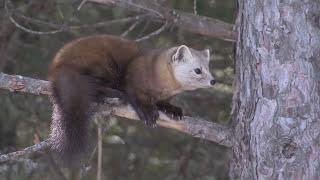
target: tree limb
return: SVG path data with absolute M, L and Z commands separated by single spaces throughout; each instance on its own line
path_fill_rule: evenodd
M 89 28 L 94 28 L 99 27 L 108 26 L 119 23 L 126 23 L 134 21 L 138 22 L 142 20 L 146 17 L 148 16 L 144 15 L 139 15 L 130 17 L 126 17 L 118 19 L 110 20 L 103 21 L 89 24 L 75 25 L 71 25 L 65 24 L 61 25 L 50 22 L 47 21 L 26 16 L 26 15 L 14 11 L 15 8 L 10 0 L 3 1 L 6 2 L 4 7 L 6 12 L 6 14 L 11 22 L 18 28 L 26 32 L 31 34 L 42 35 L 54 34 L 73 30 Z M 39 25 L 44 25 L 48 27 L 53 28 L 53 30 L 45 31 L 39 31 L 31 29 L 19 23 L 15 18 L 15 16 L 19 17 L 21 19 L 26 22 Z M 8 8 L 9 3 L 12 7 L 10 9 Z M 85 0 L 81 2 L 85 4 Z
M 192 135 L 192 136 L 211 141 L 227 147 L 232 147 L 232 137 L 230 128 L 226 126 L 211 122 L 203 120 L 199 118 L 188 117 L 184 116 L 182 120 L 178 121 L 170 118 L 164 114 L 160 112 L 160 117 L 157 123 L 160 126 L 172 129 Z M 35 79 L 18 75 L 11 75 L 0 73 L 0 89 L 6 89 L 12 92 L 24 92 L 39 95 L 50 95 L 50 82 L 42 80 Z M 127 118 L 130 120 L 139 120 L 139 119 L 132 107 L 129 105 L 125 105 L 123 104 L 115 106 L 114 105 L 110 106 L 112 103 L 113 98 L 108 98 L 110 101 L 108 106 L 100 105 L 99 112 L 95 113 L 102 116 L 109 115 L 113 115 Z M 41 150 L 48 146 L 47 141 L 44 141 L 39 144 L 24 149 L 24 150 L 15 152 L 10 154 L 0 155 L 0 162 L 6 161 L 12 157 L 14 157 Z
M 32 146 L 25 148 L 22 150 L 21 150 L 6 154 L 0 154 L 0 163 L 3 162 L 10 160 L 19 158 L 21 156 L 28 155 L 26 154 L 31 154 L 35 152 L 46 150 L 49 144 L 49 140 L 44 140 L 46 141 L 43 141 L 38 144 L 36 144 Z
M 148 12 L 148 15 L 152 21 L 164 21 L 171 22 L 173 26 L 175 26 L 191 32 L 199 34 L 217 38 L 227 41 L 236 41 L 237 37 L 237 32 L 233 31 L 234 25 L 212 18 L 206 17 L 184 12 L 177 10 L 164 7 L 157 4 L 151 0 L 133 0 L 129 1 L 123 0 L 89 0 L 85 2 L 93 2 L 101 4 L 109 5 L 131 10 L 140 13 L 144 13 Z
M 164 31 L 167 27 L 167 26 L 168 25 L 166 21 L 165 24 L 163 24 L 160 28 L 155 31 L 150 33 L 151 34 L 146 35 L 143 37 L 136 39 L 134 40 L 137 42 L 143 41 L 159 34 Z

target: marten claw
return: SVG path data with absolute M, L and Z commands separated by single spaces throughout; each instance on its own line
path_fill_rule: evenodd
M 166 114 L 174 120 L 181 120 L 183 115 L 182 112 L 182 110 L 181 109 L 177 109 L 174 111 L 172 111 L 168 112 L 170 111 L 165 111 Z
M 145 125 L 151 128 L 156 128 L 157 127 L 157 123 L 155 122 L 148 121 L 144 121 Z
M 158 111 L 157 110 L 153 110 L 155 111 L 149 112 L 147 113 L 145 117 L 146 117 L 144 120 L 145 124 L 149 127 L 155 128 L 157 125 L 157 123 L 156 122 L 159 117 Z
M 156 128 L 157 127 L 157 123 L 153 123 L 155 124 L 152 124 L 152 128 Z
M 163 112 L 169 117 L 175 120 L 181 120 L 183 115 L 182 110 L 181 108 L 175 106 L 168 103 L 159 103 L 158 106 L 159 110 L 161 110 Z

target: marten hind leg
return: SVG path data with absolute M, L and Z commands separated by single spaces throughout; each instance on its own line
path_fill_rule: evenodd
M 158 102 L 157 105 L 158 109 L 168 115 L 172 118 L 176 120 L 181 120 L 183 115 L 182 109 L 179 107 L 173 105 L 168 102 L 164 101 L 160 101 L 162 102 Z
M 97 101 L 98 102 L 102 102 L 106 99 L 104 98 L 120 98 L 118 99 L 124 103 L 127 102 L 127 97 L 125 93 L 119 90 L 103 86 L 98 86 L 97 92 L 98 92 L 96 97 Z
M 88 77 L 90 80 L 90 84 L 95 88 L 95 92 L 94 96 L 95 98 L 95 102 L 99 103 L 103 103 L 104 102 L 106 98 L 118 98 L 122 101 L 126 102 L 126 97 L 125 93 L 117 88 L 117 85 L 116 87 L 118 81 L 113 79 L 107 75 L 106 74 L 103 78 L 95 76 L 91 72 L 91 74 L 87 72 L 88 73 L 84 73 L 86 77 Z

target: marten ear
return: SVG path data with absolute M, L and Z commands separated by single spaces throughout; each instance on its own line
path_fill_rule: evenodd
M 172 62 L 183 62 L 193 57 L 192 56 L 190 49 L 185 45 L 182 45 L 178 47 L 176 51 L 172 57 Z
M 210 61 L 210 50 L 208 49 L 204 49 L 206 50 L 202 50 L 202 52 L 204 55 L 207 61 Z

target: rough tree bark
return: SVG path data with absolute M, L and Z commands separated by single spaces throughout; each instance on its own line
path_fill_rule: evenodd
M 320 0 L 238 0 L 239 10 L 237 23 L 239 32 L 236 53 L 236 72 L 235 87 L 236 91 L 234 96 L 233 109 L 234 120 L 233 125 L 235 138 L 233 146 L 233 157 L 230 169 L 230 179 L 302 179 L 311 180 L 320 178 L 320 85 L 319 81 L 320 75 Z

